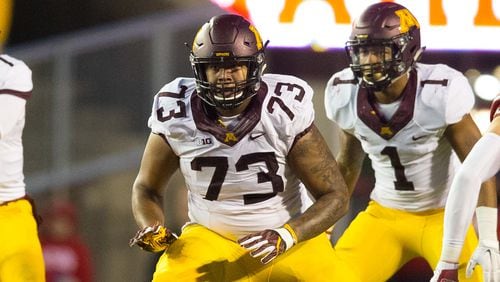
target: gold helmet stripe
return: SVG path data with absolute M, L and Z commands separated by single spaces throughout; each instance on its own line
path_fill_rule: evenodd
M 256 28 L 252 25 L 250 25 L 249 28 L 254 34 L 257 41 L 256 44 L 258 50 L 261 50 L 263 46 L 263 43 L 259 33 Z

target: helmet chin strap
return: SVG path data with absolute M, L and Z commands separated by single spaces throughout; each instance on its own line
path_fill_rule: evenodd
M 403 77 L 408 76 L 410 71 L 411 71 L 411 68 L 408 68 L 404 73 L 397 77 L 393 79 L 387 79 L 387 74 L 382 80 L 375 82 L 370 82 L 366 81 L 363 77 L 363 79 L 365 86 L 373 90 L 378 92 L 382 91 Z
M 403 77 L 408 76 L 410 71 L 411 71 L 411 68 L 408 68 L 404 73 L 397 77 L 391 80 L 389 85 L 393 84 L 394 83 Z
M 409 75 L 409 73 L 417 61 L 419 60 L 426 48 L 425 45 L 415 52 L 413 59 L 413 64 L 409 67 L 408 67 L 406 71 L 399 76 L 393 79 L 386 80 L 385 78 L 378 83 L 376 82 L 370 82 L 366 80 L 363 78 L 364 83 L 367 87 L 372 89 L 375 91 L 381 91 L 388 87 L 403 77 Z
M 262 66 L 261 70 L 259 71 L 259 75 L 262 76 L 264 72 L 267 67 L 267 64 L 264 63 Z
M 411 66 L 407 68 L 407 70 L 399 76 L 391 80 L 390 81 L 390 82 L 386 87 L 394 83 L 403 77 L 409 75 L 409 73 L 413 67 L 420 58 L 426 47 L 424 46 L 425 47 L 421 47 L 415 54 L 413 58 L 413 62 Z
M 421 59 L 419 58 L 421 57 L 423 52 L 425 51 L 426 47 L 427 46 L 422 46 L 419 50 L 418 49 L 416 53 L 415 51 L 415 54 L 413 58 L 413 64 L 414 64 Z
M 362 78 L 363 83 L 365 86 L 366 87 L 375 91 L 381 91 L 393 82 L 389 79 L 388 80 L 388 75 L 386 74 L 383 79 L 381 79 L 377 81 L 372 81 L 366 80 L 364 76 Z
M 425 50 L 426 48 L 427 47 L 423 46 L 416 51 L 414 56 L 413 57 L 413 61 L 412 65 L 407 68 L 406 71 L 399 76 L 393 79 L 387 79 L 385 78 L 377 82 L 372 82 L 368 81 L 363 78 L 364 85 L 369 88 L 372 89 L 377 92 L 382 91 L 397 81 L 401 78 L 408 75 L 411 70 L 417 61 L 419 61 L 422 54 Z

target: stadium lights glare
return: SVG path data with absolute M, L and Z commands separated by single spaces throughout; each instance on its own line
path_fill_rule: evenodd
M 264 39 L 270 39 L 270 47 L 311 47 L 315 50 L 325 50 L 331 48 L 344 48 L 345 41 L 350 34 L 352 21 L 357 17 L 364 7 L 383 0 L 278 0 L 274 1 L 254 0 L 209 0 L 222 8 L 249 18 L 257 28 Z M 419 20 L 422 33 L 422 43 L 430 50 L 491 50 L 498 51 L 498 44 L 492 43 L 491 38 L 500 31 L 500 6 L 497 0 L 445 0 L 423 1 L 397 0 L 397 2 L 407 7 Z
M 492 101 L 500 92 L 500 80 L 493 75 L 485 74 L 481 74 L 475 79 L 473 87 L 475 92 L 477 96 L 484 100 L 488 101 Z

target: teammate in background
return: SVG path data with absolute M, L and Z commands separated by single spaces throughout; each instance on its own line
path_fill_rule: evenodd
M 357 181 L 365 155 L 369 155 L 375 175 L 375 184 L 368 207 L 355 218 L 340 238 L 335 247 L 336 253 L 361 275 L 361 281 L 386 281 L 402 266 L 414 257 L 424 257 L 434 269 L 440 257 L 444 207 L 458 159 L 463 160 L 481 135 L 469 113 L 474 103 L 474 96 L 466 78 L 459 72 L 445 65 L 432 65 L 417 63 L 423 51 L 420 42 L 420 29 L 418 21 L 404 6 L 390 2 L 382 2 L 368 6 L 354 24 L 350 38 L 345 45 L 350 61 L 350 67 L 334 74 L 326 85 L 325 106 L 328 118 L 337 123 L 342 130 L 338 164 L 351 192 Z M 465 279 L 465 263 L 472 253 L 478 241 L 473 229 L 469 224 L 460 260 L 459 277 Z M 493 180 L 485 182 L 478 206 L 496 207 L 495 184 Z M 480 272 L 473 274 L 473 281 L 480 281 Z
M 324 231 L 346 213 L 348 205 L 348 191 L 334 158 L 313 122 L 312 87 L 296 77 L 276 74 L 262 74 L 265 66 L 264 45 L 257 30 L 245 19 L 236 15 L 215 16 L 199 30 L 195 37 L 190 58 L 195 78 L 178 78 L 163 87 L 155 97 L 149 122 L 152 132 L 147 143 L 139 172 L 132 190 L 132 207 L 135 219 L 140 229 L 131 242 L 149 251 L 163 251 L 153 276 L 153 281 L 234 281 L 240 279 L 248 281 L 356 281 L 335 257 L 335 253 Z M 188 189 L 188 205 L 190 222 L 186 224 L 178 238 L 165 227 L 163 201 L 165 186 L 176 169 L 181 169 Z M 307 191 L 314 197 L 314 204 L 308 196 Z
M 26 100 L 30 98 L 32 89 L 31 70 L 21 61 L 4 54 L 0 56 L 0 237 L 1 241 L 0 248 L 0 281 L 19 282 L 45 281 L 44 266 L 42 251 L 38 235 L 37 223 L 34 214 L 32 201 L 27 198 L 23 170 L 23 156 L 22 135 L 25 122 L 25 110 Z
M 451 185 L 449 196 L 445 207 L 443 241 L 443 245 L 440 260 L 431 281 L 445 281 L 441 279 L 448 281 L 457 281 L 457 269 L 467 227 L 471 222 L 479 195 L 481 183 L 494 176 L 500 169 L 500 94 L 492 103 L 490 116 L 491 124 L 482 138 L 476 143 L 458 171 Z M 476 209 L 476 217 L 479 229 L 479 244 L 468 264 L 466 274 L 470 274 L 478 263 L 482 267 L 484 282 L 495 281 L 500 281 L 500 261 L 499 244 L 497 236 L 497 212 L 495 208 L 481 206 Z

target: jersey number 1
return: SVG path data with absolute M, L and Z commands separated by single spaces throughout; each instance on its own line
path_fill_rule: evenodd
M 394 168 L 395 172 L 396 181 L 394 181 L 395 187 L 396 190 L 409 191 L 415 190 L 413 182 L 408 181 L 405 175 L 405 169 L 400 160 L 396 147 L 389 146 L 384 148 L 381 152 L 381 154 L 387 155 L 390 159 L 392 167 Z

